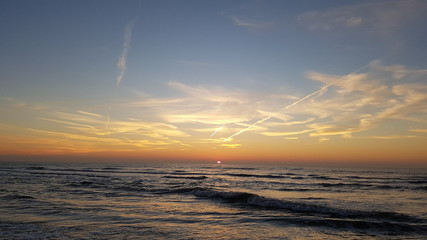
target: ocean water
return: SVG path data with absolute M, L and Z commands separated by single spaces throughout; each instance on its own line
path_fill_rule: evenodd
M 0 163 L 0 239 L 345 239 L 427 239 L 427 172 L 423 170 L 395 170 L 266 166 L 215 164 L 46 164 Z

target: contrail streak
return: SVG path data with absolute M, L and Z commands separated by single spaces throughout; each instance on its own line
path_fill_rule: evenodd
M 106 118 L 106 124 L 105 129 L 108 129 L 110 121 L 110 117 L 111 105 L 110 105 L 108 109 L 107 115 Z
M 241 130 L 225 139 L 223 140 L 226 141 L 231 141 L 233 137 L 234 137 L 249 130 L 257 125 L 258 125 L 270 119 L 276 115 L 279 114 L 288 109 L 311 97 L 325 90 L 331 86 L 335 84 L 343 78 L 344 77 L 339 77 L 339 78 L 332 82 L 325 85 L 319 89 L 312 93 L 284 107 L 279 111 L 274 114 L 271 115 L 259 120 L 246 128 Z M 367 66 L 363 66 L 363 67 L 357 70 L 356 72 L 366 67 Z
M 222 128 L 226 125 L 224 123 L 223 125 L 215 130 L 210 136 L 211 137 L 215 135 L 216 133 L 222 129 L 224 129 Z
M 124 77 L 124 76 L 126 72 L 126 64 L 128 52 L 130 48 L 131 39 L 133 24 L 134 26 L 134 20 L 132 20 L 126 25 L 124 33 L 123 42 L 123 47 L 122 52 L 117 63 L 117 67 L 120 72 L 116 78 L 116 82 L 117 86 L 119 86 Z
M 120 87 L 119 86 L 123 79 L 125 75 L 127 67 L 127 58 L 130 47 L 132 32 L 133 27 L 135 20 L 135 19 L 129 21 L 124 30 L 123 41 L 122 50 L 121 54 L 117 63 L 117 68 L 119 71 L 119 73 L 116 78 L 116 87 Z M 108 109 L 106 117 L 106 123 L 105 128 L 108 129 L 110 122 L 111 103 L 108 107 Z
M 224 141 L 229 141 L 234 137 L 249 130 L 255 126 L 264 122 L 270 119 L 276 115 L 277 114 L 279 114 L 297 104 L 309 98 L 326 89 L 333 85 L 336 82 L 332 82 L 324 86 L 318 90 L 294 102 L 286 106 L 279 111 L 274 114 L 271 115 L 259 120 L 246 128 L 241 130 L 225 139 Z

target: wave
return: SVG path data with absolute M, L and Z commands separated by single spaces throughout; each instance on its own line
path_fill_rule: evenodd
M 145 169 L 141 171 L 134 171 L 124 170 L 123 168 L 109 167 L 105 167 L 99 170 L 93 169 L 84 169 L 66 168 L 62 168 L 50 169 L 48 170 L 59 172 L 71 172 L 72 174 L 91 173 L 107 173 L 132 174 L 136 174 L 157 175 L 200 175 L 203 173 L 197 172 L 189 172 L 181 170 L 169 171 L 161 171 L 154 169 Z M 203 174 L 206 175 L 210 175 L 208 174 Z
M 201 173 L 195 172 L 189 172 L 181 170 L 177 170 L 173 172 L 164 172 L 164 174 L 179 175 L 201 175 Z
M 271 214 L 263 214 L 257 215 L 260 220 L 289 225 L 290 224 L 298 224 L 303 226 L 324 227 L 346 230 L 368 232 L 382 232 L 390 235 L 409 234 L 419 234 L 423 235 L 427 234 L 427 229 L 426 220 L 403 214 L 394 212 L 376 211 L 370 211 L 336 208 L 307 203 L 283 200 L 265 197 L 256 194 L 245 192 L 222 191 L 208 188 L 194 187 L 196 188 L 184 188 L 173 190 L 172 193 L 191 194 L 198 197 L 221 202 L 244 208 L 253 208 L 257 210 L 268 210 Z
M 369 189 L 388 190 L 400 190 L 417 189 L 415 188 L 411 188 L 406 186 L 396 185 L 383 185 L 385 184 L 380 185 L 376 184 L 360 183 L 318 183 L 317 185 L 323 188 L 333 188 L 346 188 L 365 189 Z
M 426 220 L 399 213 L 378 211 L 368 211 L 348 209 L 343 209 L 324 206 L 313 204 L 276 199 L 260 196 L 256 194 L 245 192 L 223 191 L 207 188 L 194 187 L 196 188 L 184 188 L 171 191 L 177 193 L 192 194 L 198 197 L 214 200 L 219 200 L 228 203 L 237 204 L 244 207 L 248 207 L 286 212 L 291 213 L 303 214 L 315 216 L 334 218 L 359 219 L 365 221 L 366 219 L 370 219 L 376 221 L 401 222 L 416 223 L 423 223 L 427 222 Z
M 164 176 L 161 178 L 177 179 L 182 179 L 197 180 L 203 180 L 209 178 L 206 176 Z
M 310 177 L 314 179 L 327 180 L 340 180 L 340 179 L 333 177 L 325 176 L 314 174 L 310 174 L 306 176 Z
M 46 168 L 41 166 L 29 166 L 31 167 L 27 167 L 24 169 L 31 170 L 46 170 Z
M 120 170 L 123 168 L 117 167 L 103 167 L 102 170 Z
M 96 182 L 89 180 L 83 180 L 81 181 L 68 183 L 67 186 L 72 187 L 83 187 L 94 186 Z M 96 184 L 96 185 L 100 185 L 98 184 Z
M 43 172 L 30 172 L 30 174 L 35 175 L 45 175 L 62 176 L 78 176 L 87 177 L 104 178 L 111 178 L 111 176 L 105 175 L 86 174 L 82 173 L 74 173 L 76 172 L 68 173 L 50 172 L 45 171 Z
M 265 175 L 259 174 L 254 174 L 236 173 L 225 173 L 227 174 L 222 174 L 228 176 L 241 177 L 245 177 L 262 178 L 274 179 L 281 178 L 289 178 L 288 176 L 278 175 L 271 175 L 269 174 Z
M 4 195 L 0 198 L 2 198 L 6 200 L 29 200 L 34 199 L 36 198 L 28 195 L 16 194 L 10 194 L 8 195 Z
M 423 187 L 417 187 L 413 189 L 415 190 L 420 190 L 427 191 L 427 186 L 421 186 Z
M 319 186 L 325 188 L 332 188 L 347 187 L 354 188 L 352 187 L 361 188 L 361 187 L 368 188 L 373 187 L 373 185 L 369 184 L 351 183 L 318 183 Z
M 354 176 L 353 175 L 349 176 L 345 176 L 345 178 L 350 179 L 365 179 L 365 177 L 358 176 Z
M 221 169 L 234 170 L 257 170 L 257 168 L 247 167 L 224 167 Z
M 408 181 L 408 183 L 415 184 L 427 184 L 427 178 L 426 180 L 422 179 L 424 180 L 418 180 Z
M 390 222 L 370 220 L 358 219 L 341 219 L 325 218 L 303 217 L 266 217 L 261 220 L 287 226 L 290 224 L 288 223 L 303 225 L 301 226 L 322 227 L 326 227 L 335 229 L 348 230 L 363 232 L 374 232 L 374 236 L 378 232 L 388 235 L 402 235 L 411 234 L 412 236 L 417 235 L 425 236 L 427 232 L 426 226 L 413 224 L 414 223 L 396 222 Z
M 318 189 L 308 188 L 282 188 L 277 190 L 280 190 L 278 191 L 291 192 L 303 192 L 314 191 L 318 191 Z

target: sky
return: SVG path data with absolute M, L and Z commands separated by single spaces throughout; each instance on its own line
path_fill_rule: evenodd
M 281 1 L 277 0 L 179 0 L 128 0 L 124 1 L 112 0 L 7 0 L 0 2 L 0 154 L 4 159 L 16 157 L 89 158 L 152 160 L 169 160 L 283 162 L 351 162 L 387 164 L 427 165 L 427 27 L 427 1 L 419 0 L 322 0 Z

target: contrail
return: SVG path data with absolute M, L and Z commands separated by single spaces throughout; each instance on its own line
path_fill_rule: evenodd
M 120 71 L 117 77 L 116 78 L 116 82 L 117 86 L 119 86 L 124 77 L 124 76 L 126 72 L 126 64 L 128 52 L 130 48 L 131 39 L 133 24 L 134 26 L 134 20 L 131 20 L 126 26 L 125 28 L 123 40 L 123 47 L 122 52 L 119 58 L 117 65 L 118 70 Z
M 215 130 L 210 136 L 211 138 L 213 136 L 225 126 L 227 124 L 223 124 L 223 125 Z
M 123 38 L 123 43 L 122 50 L 121 54 L 117 63 L 117 68 L 119 71 L 119 73 L 116 78 L 116 87 L 120 87 L 119 86 L 125 75 L 127 67 L 127 58 L 130 47 L 132 32 L 133 27 L 135 20 L 130 20 L 126 26 L 125 26 Z M 106 119 L 106 123 L 105 128 L 108 129 L 110 122 L 111 103 L 108 107 L 108 109 Z
M 106 118 L 106 124 L 105 129 L 108 129 L 110 121 L 110 117 L 111 105 L 110 105 L 108 109 L 107 115 Z
M 231 141 L 233 137 L 234 137 L 249 130 L 257 125 L 258 125 L 270 119 L 276 115 L 281 113 L 286 110 L 311 97 L 326 89 L 335 84 L 343 78 L 344 77 L 339 77 L 339 78 L 332 82 L 325 85 L 319 89 L 312 93 L 284 107 L 279 111 L 274 114 L 271 115 L 259 120 L 246 128 L 241 130 L 225 139 L 223 140 L 226 141 Z M 366 65 L 359 69 L 355 71 L 355 72 L 359 71 L 364 68 L 368 66 Z

